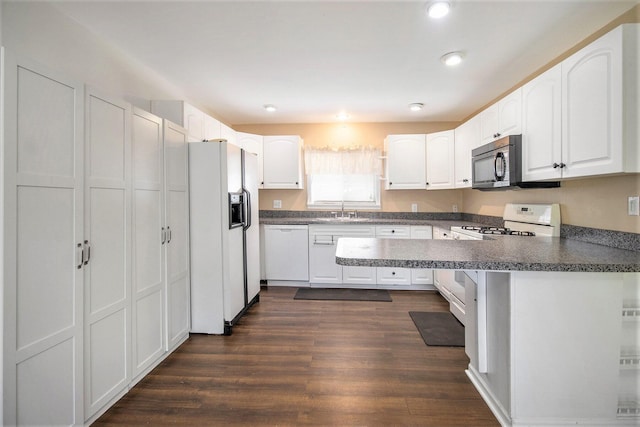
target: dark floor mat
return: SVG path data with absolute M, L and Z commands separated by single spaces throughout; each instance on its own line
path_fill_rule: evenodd
M 341 289 L 319 288 L 299 288 L 293 299 L 304 300 L 337 300 L 360 301 L 370 301 L 391 302 L 392 300 L 388 290 L 372 289 Z
M 424 341 L 429 346 L 448 346 L 463 347 L 465 343 L 465 333 L 464 326 L 449 312 L 408 312 L 414 322 Z

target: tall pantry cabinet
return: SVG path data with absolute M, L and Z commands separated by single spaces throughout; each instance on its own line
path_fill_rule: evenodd
M 187 138 L 186 130 L 147 113 L 132 109 L 128 103 L 102 95 L 91 88 L 7 52 L 4 70 L 5 81 L 4 232 L 4 326 L 3 363 L 4 425 L 69 425 L 90 423 L 187 337 L 189 313 Z

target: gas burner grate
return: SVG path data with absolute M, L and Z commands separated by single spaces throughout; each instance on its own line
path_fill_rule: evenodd
M 473 231 L 477 232 L 481 234 L 498 235 L 503 235 L 526 236 L 535 236 L 535 232 L 526 231 L 512 230 L 508 228 L 503 227 L 487 226 L 462 226 L 461 228 L 464 230 Z

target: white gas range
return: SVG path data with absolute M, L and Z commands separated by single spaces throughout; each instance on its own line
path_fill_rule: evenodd
M 486 236 L 497 235 L 520 236 L 560 236 L 560 211 L 559 204 L 506 204 L 503 216 L 504 222 L 504 227 L 474 226 L 457 226 L 451 227 L 452 237 L 457 240 L 482 240 Z
M 490 236 L 520 236 L 524 237 L 545 236 L 560 236 L 560 209 L 558 204 L 506 204 L 503 216 L 504 222 L 504 227 L 474 226 L 457 226 L 451 227 L 451 238 L 457 240 L 482 240 Z M 435 270 L 435 286 L 442 295 L 450 304 L 450 311 L 459 319 L 461 323 L 465 324 L 465 307 L 467 289 L 478 283 L 478 272 L 466 270 Z

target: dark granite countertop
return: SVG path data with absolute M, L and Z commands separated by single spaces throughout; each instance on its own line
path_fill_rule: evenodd
M 264 218 L 260 217 L 260 224 L 265 225 L 347 225 L 351 226 L 356 225 L 397 225 L 430 226 L 442 228 L 449 230 L 451 226 L 470 225 L 480 225 L 480 223 L 460 220 L 424 219 L 384 218 L 369 218 L 345 219 L 325 217 L 317 217 L 313 218 L 307 217 L 294 217 Z
M 420 268 L 483 270 L 504 271 L 555 271 L 578 272 L 640 272 L 640 252 L 615 248 L 558 237 L 541 237 L 493 236 L 484 240 L 426 240 L 363 238 L 339 238 L 336 252 L 336 261 L 339 265 Z

